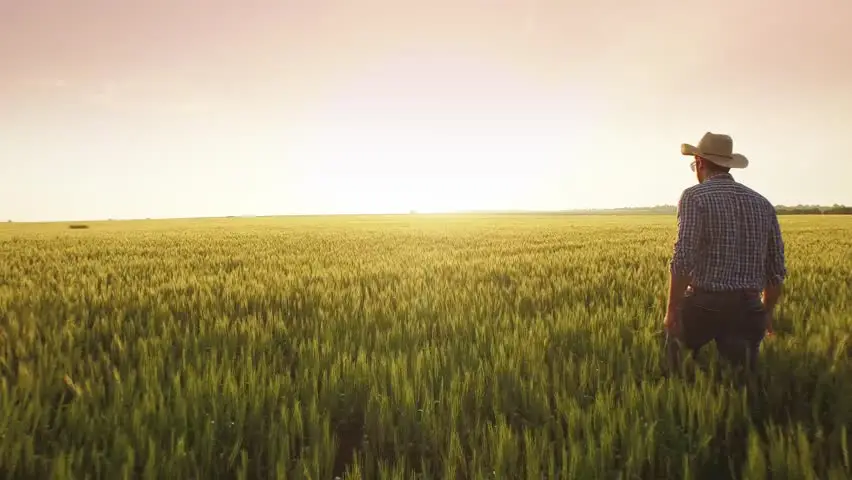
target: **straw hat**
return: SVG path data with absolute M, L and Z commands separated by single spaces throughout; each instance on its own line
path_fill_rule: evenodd
M 681 144 L 681 151 L 682 155 L 691 156 L 697 156 L 705 159 L 719 166 L 731 168 L 746 168 L 749 163 L 748 159 L 743 155 L 733 152 L 733 141 L 729 135 L 707 132 L 701 139 L 697 146 L 686 144 Z

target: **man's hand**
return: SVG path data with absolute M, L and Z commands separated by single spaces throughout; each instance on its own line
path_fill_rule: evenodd
M 773 329 L 774 313 L 771 311 L 767 311 L 766 314 L 766 336 L 774 336 L 774 327 Z
M 675 337 L 679 337 L 681 328 L 679 314 L 683 298 L 690 283 L 690 278 L 682 275 L 672 274 L 670 280 L 670 284 L 664 325 L 669 333 Z
M 671 335 L 675 337 L 679 337 L 681 327 L 678 314 L 674 311 L 669 310 L 666 315 L 664 321 L 664 326 L 667 332 Z
M 766 327 L 767 335 L 770 336 L 774 335 L 774 329 L 773 327 L 775 306 L 780 298 L 782 291 L 782 284 L 777 284 L 775 285 L 767 286 L 762 295 L 762 301 L 764 310 L 766 313 Z

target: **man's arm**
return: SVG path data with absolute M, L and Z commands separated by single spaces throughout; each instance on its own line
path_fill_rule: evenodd
M 782 293 L 782 288 L 787 272 L 785 264 L 785 255 L 783 238 L 780 229 L 780 225 L 776 214 L 772 219 L 766 262 L 766 273 L 765 286 L 763 294 L 763 299 L 764 307 L 771 319 L 775 307 Z
M 691 280 L 691 274 L 694 268 L 697 254 L 702 226 L 702 217 L 697 199 L 691 195 L 690 191 L 686 189 L 679 200 L 677 213 L 678 227 L 678 235 L 674 247 L 674 254 L 670 264 L 670 271 L 671 275 L 668 299 L 667 317 L 674 319 L 679 309 L 681 300 Z

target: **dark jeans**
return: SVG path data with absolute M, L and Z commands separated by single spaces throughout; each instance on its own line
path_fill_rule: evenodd
M 757 363 L 759 348 L 765 335 L 767 324 L 767 316 L 758 292 L 714 292 L 697 290 L 687 293 L 682 301 L 680 313 L 680 329 L 679 344 L 692 351 L 694 356 L 704 346 L 710 342 L 715 341 L 717 349 L 722 357 L 737 366 L 746 366 L 750 369 L 754 369 Z M 677 346 L 676 342 L 671 342 L 673 349 Z M 669 350 L 670 357 L 677 354 Z

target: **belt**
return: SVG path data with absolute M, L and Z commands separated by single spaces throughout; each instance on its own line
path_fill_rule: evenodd
M 689 286 L 688 293 L 698 294 L 716 297 L 731 298 L 752 298 L 761 296 L 761 291 L 754 289 L 717 290 L 712 290 L 700 287 Z

